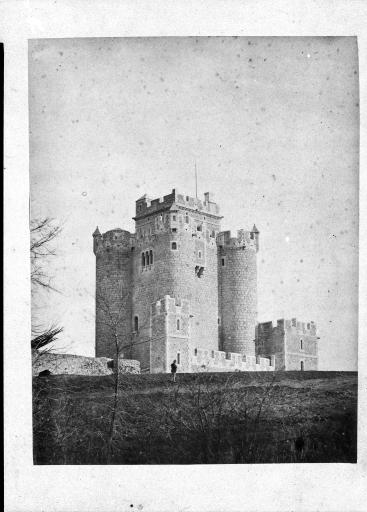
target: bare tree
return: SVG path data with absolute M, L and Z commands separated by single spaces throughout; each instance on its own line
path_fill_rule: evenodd
M 48 290 L 58 291 L 51 285 L 52 278 L 45 268 L 46 260 L 51 256 L 56 256 L 56 251 L 52 244 L 52 243 L 61 232 L 63 227 L 54 223 L 54 219 L 47 217 L 43 219 L 33 219 L 30 223 L 30 246 L 31 268 L 31 282 L 33 291 L 38 287 Z
M 52 278 L 47 269 L 47 260 L 52 256 L 56 256 L 56 250 L 53 243 L 62 231 L 62 227 L 55 223 L 54 219 L 47 217 L 41 219 L 37 218 L 30 221 L 30 248 L 31 270 L 31 290 L 33 296 L 42 290 L 59 292 L 52 284 Z M 37 358 L 41 355 L 51 350 L 52 344 L 63 330 L 63 328 L 55 324 L 45 328 L 41 325 L 36 325 L 32 324 L 31 348 Z
M 134 332 L 127 329 L 125 325 L 126 319 L 126 311 L 130 311 L 129 304 L 131 300 L 131 288 L 121 280 L 117 285 L 118 289 L 117 297 L 107 292 L 109 286 L 104 286 L 103 282 L 98 286 L 96 294 L 96 307 L 99 312 L 99 323 L 103 325 L 106 332 L 113 344 L 113 367 L 114 385 L 113 402 L 108 436 L 107 457 L 107 463 L 110 463 L 112 454 L 112 447 L 115 431 L 119 396 L 120 378 L 119 360 L 127 349 L 131 358 L 131 356 L 133 346 L 138 344 L 149 343 L 150 339 L 136 341 Z M 149 314 L 146 320 L 140 327 L 144 328 L 149 320 Z

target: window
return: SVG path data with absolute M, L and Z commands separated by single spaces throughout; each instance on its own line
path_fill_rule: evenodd
M 134 316 L 134 331 L 137 332 L 138 332 L 139 328 L 139 323 L 138 316 Z
M 223 258 L 222 257 L 221 262 L 222 266 L 225 266 L 225 259 Z
M 195 348 L 194 351 L 194 356 L 197 356 L 198 350 L 197 352 L 197 348 Z
M 202 257 L 202 252 L 200 251 L 198 251 L 198 256 L 200 260 Z
M 150 263 L 149 258 L 149 253 L 150 252 L 146 251 L 146 264 L 148 267 Z
M 200 231 L 201 233 L 202 229 L 202 225 L 200 224 L 198 225 L 197 226 L 197 231 Z
M 175 242 L 171 242 L 171 249 L 173 250 L 177 250 L 177 243 Z
M 303 341 L 301 338 L 300 343 L 300 349 L 303 350 Z
M 150 263 L 153 264 L 153 252 L 154 251 L 150 250 Z
M 172 218 L 173 221 L 176 221 L 176 215 L 173 215 Z
M 173 228 L 170 230 L 174 233 L 178 232 L 177 231 L 177 228 Z
M 145 255 L 146 254 L 142 253 L 142 266 L 145 267 Z
M 189 217 L 186 213 L 185 218 L 185 223 L 189 223 Z
M 215 238 L 215 230 L 212 230 L 210 236 L 210 237 Z
M 179 366 L 180 362 L 180 353 L 177 353 L 177 363 Z
M 178 332 L 180 329 L 180 319 L 177 319 L 176 326 Z
M 300 364 L 301 366 L 300 370 L 301 368 L 301 371 L 304 371 L 304 363 L 302 360 Z

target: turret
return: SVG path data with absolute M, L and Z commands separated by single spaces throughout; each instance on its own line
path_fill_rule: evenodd
M 93 251 L 95 255 L 96 253 L 99 242 L 102 240 L 102 236 L 99 230 L 98 225 L 92 236 L 93 236 Z
M 236 237 L 232 237 L 230 231 L 219 233 L 217 240 L 218 247 L 219 291 L 220 299 L 221 349 L 227 352 L 235 352 L 250 356 L 255 356 L 255 334 L 257 314 L 257 266 L 256 255 L 258 248 L 258 232 L 255 225 L 252 231 L 239 230 Z
M 255 224 L 254 225 L 251 232 L 250 233 L 251 238 L 255 240 L 256 248 L 256 252 L 258 252 L 259 248 L 259 234 L 260 234 Z
M 97 227 L 93 235 L 93 247 L 96 258 L 96 335 L 95 344 L 96 357 L 109 357 L 113 358 L 116 356 L 115 335 L 117 336 L 120 347 L 129 344 L 132 330 L 131 323 L 131 289 L 132 285 L 131 270 L 131 234 L 121 229 L 115 229 L 107 232 L 102 235 Z

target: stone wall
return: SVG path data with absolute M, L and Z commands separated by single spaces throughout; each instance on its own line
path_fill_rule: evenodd
M 113 373 L 113 360 L 105 357 L 97 358 L 69 354 L 47 353 L 39 354 L 33 351 L 32 358 L 32 375 L 37 376 L 41 371 L 48 370 L 53 374 L 91 375 L 98 376 L 105 375 L 109 375 Z M 140 362 L 133 360 L 119 359 L 119 369 L 120 373 L 140 373 Z

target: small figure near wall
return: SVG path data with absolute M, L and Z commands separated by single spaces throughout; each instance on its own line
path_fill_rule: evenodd
M 173 377 L 173 382 L 175 382 L 175 378 L 177 370 L 176 360 L 175 359 L 171 365 L 171 373 Z

